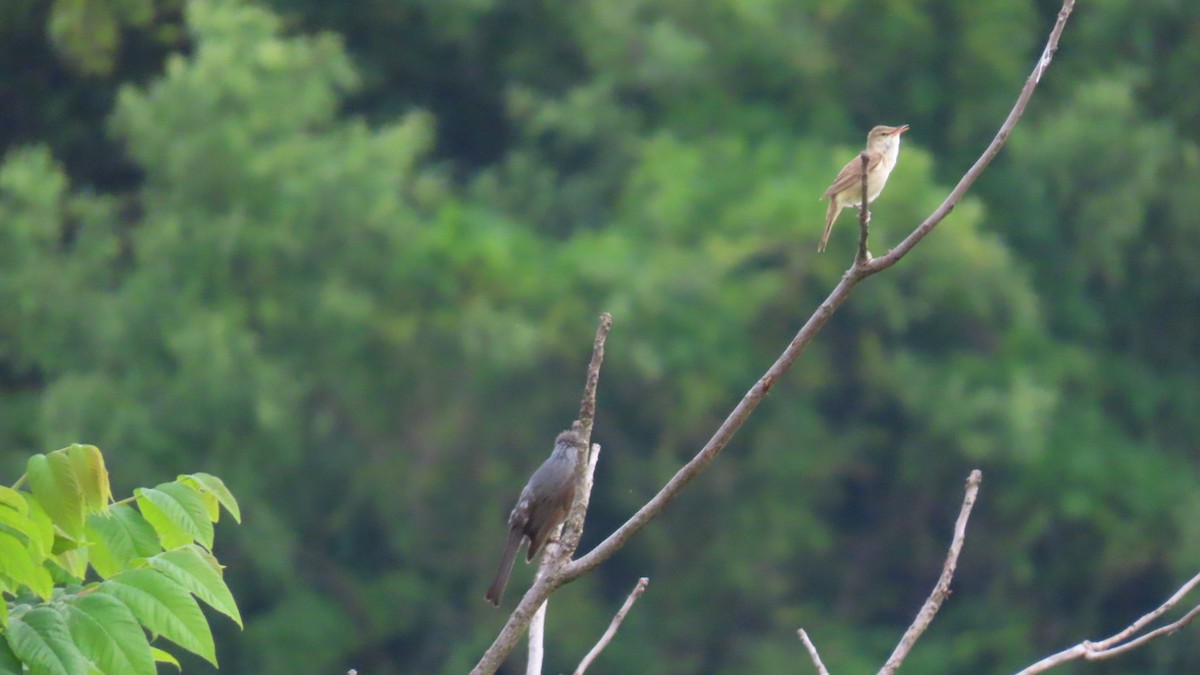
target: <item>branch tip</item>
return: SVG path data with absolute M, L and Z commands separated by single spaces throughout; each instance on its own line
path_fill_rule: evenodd
M 879 675 L 894 675 L 917 641 L 932 622 L 944 601 L 950 594 L 950 585 L 965 538 L 967 524 L 976 499 L 983 473 L 976 469 L 969 474 L 964 497 L 959 516 L 956 521 L 952 541 L 939 580 L 912 623 L 905 632 L 892 654 L 879 672 Z
M 810 639 L 805 630 L 802 628 L 798 630 L 798 635 L 806 648 L 816 668 L 819 675 L 829 675 L 829 672 L 824 665 L 814 644 Z
M 608 628 L 597 643 L 588 653 L 574 672 L 574 675 L 582 675 L 600 653 L 611 641 L 632 606 L 644 591 L 649 581 L 648 577 L 641 577 L 638 581 L 623 605 L 615 615 Z

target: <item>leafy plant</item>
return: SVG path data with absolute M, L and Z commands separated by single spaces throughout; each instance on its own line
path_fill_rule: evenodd
M 159 636 L 217 665 L 213 637 L 197 599 L 241 625 L 240 612 L 222 577 L 222 568 L 211 552 L 216 524 L 222 507 L 240 523 L 240 510 L 235 498 L 219 478 L 203 473 L 180 476 L 174 481 L 135 490 L 133 496 L 114 503 L 102 452 L 95 446 L 74 444 L 66 448 L 29 458 L 25 475 L 12 487 L 0 486 L 0 611 L 0 675 L 24 673 L 154 675 L 157 661 L 180 665 L 172 654 L 151 645 Z M 19 489 L 28 482 L 30 492 Z

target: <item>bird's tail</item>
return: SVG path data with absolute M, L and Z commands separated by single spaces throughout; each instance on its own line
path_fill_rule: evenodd
M 818 252 L 823 252 L 826 248 L 831 232 L 832 227 L 841 209 L 838 203 L 836 196 L 830 196 L 827 212 L 824 230 L 817 249 Z
M 519 528 L 510 528 L 508 538 L 497 574 L 486 593 L 485 599 L 495 606 L 499 606 L 509 578 L 518 549 L 524 536 L 523 531 Z

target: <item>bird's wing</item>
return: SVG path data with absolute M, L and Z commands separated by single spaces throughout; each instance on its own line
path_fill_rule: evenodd
M 822 195 L 821 199 L 826 199 L 846 189 L 855 184 L 861 184 L 862 176 L 862 161 L 860 156 L 856 156 L 844 166 L 828 189 Z M 868 172 L 877 167 L 883 161 L 883 153 L 868 151 Z

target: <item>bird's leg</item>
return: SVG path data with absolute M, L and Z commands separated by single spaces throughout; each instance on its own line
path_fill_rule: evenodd
M 870 224 L 871 218 L 871 214 L 870 209 L 859 204 L 858 209 L 860 217 L 862 217 L 864 208 L 866 210 L 865 217 L 865 221 Z

